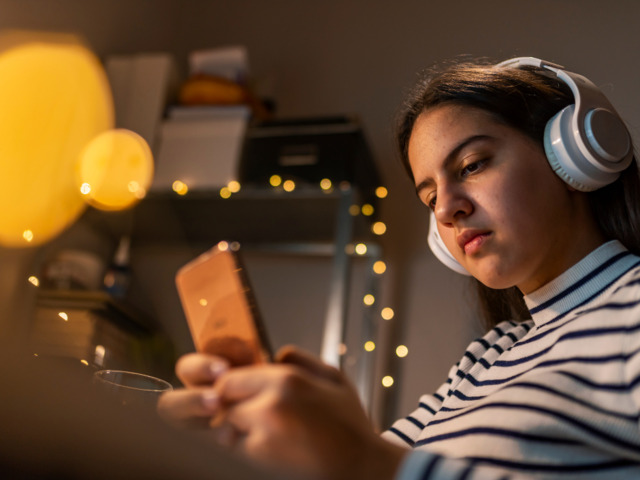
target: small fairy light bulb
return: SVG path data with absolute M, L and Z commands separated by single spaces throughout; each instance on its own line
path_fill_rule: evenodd
M 358 255 L 365 255 L 367 252 L 367 248 L 366 244 L 362 243 L 360 243 L 355 246 L 355 253 Z
M 146 195 L 146 191 L 143 187 L 139 187 L 133 192 L 132 193 L 134 194 L 135 198 L 139 200 L 143 199 Z
M 383 387 L 387 388 L 391 387 L 394 383 L 394 380 L 392 376 L 387 375 L 382 378 L 381 382 L 383 386 Z
M 86 195 L 90 194 L 92 189 L 90 184 L 85 182 L 84 184 L 83 182 L 80 188 L 80 191 L 82 195 Z
M 341 191 L 346 192 L 344 191 L 348 191 L 351 189 L 351 185 L 350 182 L 345 180 L 345 181 L 340 182 L 338 186 Z
M 349 208 L 349 214 L 354 217 L 359 215 L 361 210 L 360 211 L 360 206 L 356 204 L 352 204 Z
M 395 314 L 393 309 L 389 307 L 386 307 L 381 310 L 381 317 L 385 320 L 391 320 L 394 316 Z
M 405 358 L 408 354 L 409 353 L 408 348 L 404 345 L 398 345 L 395 351 L 397 356 L 400 358 Z
M 29 229 L 27 229 L 23 231 L 23 235 L 22 235 L 24 240 L 29 243 L 33 241 L 34 237 L 33 231 Z
M 363 302 L 366 306 L 370 306 L 374 304 L 375 303 L 375 299 L 374 295 L 370 294 L 366 294 L 363 298 Z
M 364 350 L 368 352 L 371 352 L 375 350 L 376 346 L 374 342 L 372 341 L 366 341 L 364 345 Z
M 285 180 L 283 184 L 283 189 L 287 192 L 291 192 L 295 190 L 296 186 L 295 182 L 292 180 Z
M 385 234 L 387 229 L 386 224 L 380 221 L 373 223 L 371 230 L 372 229 L 373 233 L 377 235 L 381 235 Z
M 69 318 L 67 313 L 65 312 L 60 312 L 59 311 L 58 316 L 66 322 Z
M 388 192 L 387 188 L 383 186 L 380 186 L 376 188 L 375 193 L 378 198 L 382 199 L 387 197 L 388 193 Z
M 361 206 L 361 211 L 364 216 L 369 216 L 373 215 L 374 211 L 374 207 L 370 204 L 365 204 Z
M 282 179 L 280 175 L 275 174 L 270 177 L 269 182 L 272 187 L 277 187 L 281 185 L 282 183 Z
M 233 180 L 229 182 L 227 186 L 228 190 L 232 193 L 238 193 L 241 189 L 241 185 L 238 181 L 234 180 Z
M 177 180 L 173 182 L 172 186 L 172 190 L 179 195 L 183 196 L 187 194 L 188 192 L 188 186 L 183 182 L 179 180 Z
M 232 193 L 228 187 L 222 187 L 219 192 L 220 197 L 224 199 L 227 199 L 231 197 Z
M 332 183 L 330 179 L 326 178 L 325 178 L 320 181 L 320 188 L 324 191 L 330 191 L 332 188 Z
M 133 194 L 134 198 L 138 199 L 139 200 L 143 199 L 146 195 L 146 189 L 137 181 L 133 180 L 128 183 L 127 188 L 130 193 Z
M 33 286 L 38 287 L 39 287 L 40 283 L 38 278 L 37 277 L 32 275 L 28 278 L 28 282 L 32 284 Z
M 386 272 L 386 263 L 383 261 L 379 260 L 374 263 L 373 268 L 374 273 L 380 275 Z
M 141 188 L 141 187 L 138 181 L 133 180 L 127 183 L 127 190 L 131 193 L 137 193 Z

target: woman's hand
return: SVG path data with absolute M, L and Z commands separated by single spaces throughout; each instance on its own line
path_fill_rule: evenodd
M 219 408 L 219 396 L 212 388 L 218 377 L 224 374 L 230 367 L 229 363 L 221 357 L 196 353 L 190 353 L 180 358 L 176 365 L 176 374 L 186 388 L 173 390 L 161 396 L 158 405 L 158 412 L 165 421 L 179 427 L 194 427 L 209 428 L 212 418 Z
M 373 430 L 354 389 L 341 372 L 294 348 L 289 347 L 280 351 L 273 364 L 229 369 L 220 358 L 201 355 L 189 355 L 182 358 L 177 366 L 178 376 L 188 388 L 164 394 L 159 404 L 159 410 L 163 417 L 178 425 L 212 425 L 220 440 L 243 452 L 251 458 L 270 467 L 316 478 L 346 479 L 369 478 L 392 478 L 405 451 L 382 440 Z

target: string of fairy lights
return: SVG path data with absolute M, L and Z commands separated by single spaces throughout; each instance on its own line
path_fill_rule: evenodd
M 269 187 L 288 193 L 296 191 L 297 186 L 294 180 L 284 179 L 278 175 L 272 175 L 269 179 Z M 372 217 L 375 212 L 375 207 L 368 203 L 351 205 L 349 209 L 350 215 L 355 216 L 362 215 L 366 217 Z M 235 194 L 241 191 L 241 185 L 239 181 L 233 180 L 219 190 L 219 194 L 222 199 L 229 199 Z M 178 196 L 185 196 L 190 192 L 187 184 L 179 179 L 173 182 L 172 189 Z M 371 232 L 377 236 L 381 236 L 388 232 L 385 222 L 380 221 L 371 222 Z M 380 309 L 379 315 L 382 320 L 386 322 L 393 320 L 395 313 L 392 307 L 386 306 Z M 360 256 L 366 255 L 368 250 L 366 243 L 359 243 L 350 246 L 350 253 Z M 380 276 L 385 274 L 388 265 L 382 260 L 378 260 L 373 263 L 372 268 L 374 274 Z M 329 178 L 324 178 L 319 183 L 320 189 L 326 193 L 332 193 L 335 187 L 333 183 Z M 372 353 L 378 348 L 374 339 L 366 339 L 361 348 L 367 353 Z M 395 347 L 394 352 L 397 357 L 404 358 L 408 356 L 409 352 L 407 345 L 400 344 Z M 373 307 L 376 303 L 376 297 L 371 293 L 366 293 L 361 300 L 366 307 Z M 380 380 L 381 386 L 388 388 L 394 386 L 394 378 L 390 375 L 385 375 Z M 386 187 L 380 186 L 375 189 L 375 194 L 378 199 L 384 199 L 389 195 Z M 28 282 L 34 287 L 40 287 L 40 279 L 35 275 L 28 276 Z M 64 311 L 59 311 L 57 317 L 64 322 L 68 322 L 72 320 L 69 314 Z M 104 357 L 104 346 L 96 345 L 96 357 Z M 340 349 L 341 354 L 346 354 L 348 348 L 343 344 Z M 85 359 L 80 359 L 81 363 L 88 366 L 89 362 Z M 342 183 L 340 187 L 348 186 L 348 184 Z
M 274 174 L 269 179 L 269 187 L 289 193 L 296 191 L 297 185 L 293 179 L 283 179 L 280 175 Z M 356 204 L 350 205 L 349 212 L 352 216 L 362 215 L 369 218 L 375 214 L 375 207 L 367 202 L 361 205 Z M 232 195 L 241 191 L 241 185 L 238 181 L 233 180 L 219 190 L 220 197 L 224 199 L 230 199 Z M 371 231 L 374 235 L 381 236 L 387 232 L 387 225 L 381 221 L 376 221 L 371 224 Z M 181 196 L 186 195 L 189 191 L 188 185 L 177 179 L 172 186 L 174 192 Z M 335 187 L 331 179 L 325 177 L 319 181 L 319 188 L 326 193 L 332 193 Z M 395 313 L 393 309 L 387 306 L 380 309 L 380 317 L 385 321 L 391 321 L 394 317 Z M 351 246 L 351 253 L 362 256 L 367 255 L 367 246 L 364 242 Z M 384 261 L 378 260 L 372 266 L 373 272 L 377 275 L 383 275 L 387 268 Z M 400 344 L 395 347 L 394 352 L 397 357 L 404 358 L 408 356 L 409 352 L 407 345 Z M 362 346 L 365 352 L 370 353 L 375 351 L 377 347 L 374 340 L 368 338 Z M 374 294 L 366 293 L 362 300 L 365 306 L 372 307 L 376 301 Z M 382 185 L 375 189 L 375 194 L 378 199 L 385 199 L 388 194 L 388 189 Z M 388 388 L 394 385 L 394 378 L 390 375 L 384 375 L 381 380 L 382 386 Z M 341 345 L 340 353 L 346 354 L 346 345 Z

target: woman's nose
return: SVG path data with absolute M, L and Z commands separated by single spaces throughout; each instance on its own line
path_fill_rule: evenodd
M 461 217 L 465 217 L 472 213 L 473 209 L 473 205 L 469 198 L 461 191 L 454 187 L 440 187 L 438 191 L 434 213 L 438 222 L 444 225 L 452 224 Z

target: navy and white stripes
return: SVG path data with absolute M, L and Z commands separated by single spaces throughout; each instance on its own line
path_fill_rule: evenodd
M 550 478 L 611 479 L 640 477 L 640 258 L 631 254 L 616 240 L 604 245 L 548 284 L 524 298 L 534 320 L 522 323 L 504 322 L 470 345 L 458 364 L 451 369 L 448 380 L 434 394 L 421 397 L 418 408 L 408 416 L 397 421 L 383 436 L 391 441 L 413 449 L 398 479 L 451 479 Z

